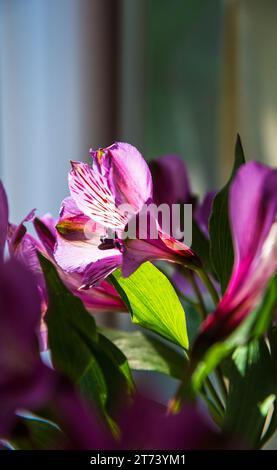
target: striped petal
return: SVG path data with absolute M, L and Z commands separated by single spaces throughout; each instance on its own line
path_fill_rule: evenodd
M 124 229 L 128 219 L 118 210 L 115 204 L 115 199 L 108 185 L 107 179 L 97 171 L 95 171 L 89 167 L 86 163 L 78 162 L 72 162 L 72 169 L 69 175 L 69 186 L 71 195 L 81 212 L 98 223 L 116 230 Z

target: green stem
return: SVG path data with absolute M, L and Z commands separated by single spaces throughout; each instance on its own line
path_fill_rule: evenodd
M 216 390 L 209 377 L 207 377 L 205 381 L 205 384 L 210 394 L 217 406 L 219 413 L 220 411 L 221 416 L 223 416 L 225 411 L 224 407 L 220 399 Z
M 202 269 L 200 268 L 196 270 L 196 271 L 202 281 L 206 287 L 216 307 L 219 301 L 219 297 L 217 292 L 212 283 L 206 272 Z
M 226 402 L 228 394 L 227 386 L 226 386 L 221 368 L 219 366 L 215 369 L 215 373 L 217 380 L 217 382 L 219 386 L 224 402 Z
M 188 276 L 191 284 L 195 293 L 196 297 L 198 301 L 200 314 L 201 316 L 201 320 L 205 320 L 207 316 L 207 312 L 205 304 L 199 288 L 195 279 L 194 274 L 191 270 L 187 270 Z

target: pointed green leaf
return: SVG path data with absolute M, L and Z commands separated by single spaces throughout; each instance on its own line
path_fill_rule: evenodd
M 155 332 L 188 350 L 188 340 L 184 310 L 173 287 L 165 275 L 160 272 L 152 263 L 146 262 L 135 272 L 129 278 L 123 278 L 119 270 L 111 275 L 111 280 L 129 309 L 133 323 L 137 324 Z
M 48 298 L 48 307 L 45 319 L 48 327 L 48 339 L 53 363 L 55 367 L 68 375 L 73 382 L 77 384 L 86 397 L 94 401 L 99 409 L 112 425 L 110 415 L 118 397 L 130 393 L 133 389 L 133 381 L 126 357 L 115 345 L 102 335 L 98 333 L 94 319 L 86 310 L 81 300 L 70 292 L 62 283 L 53 264 L 41 255 L 38 256 L 46 279 Z
M 229 220 L 229 192 L 230 186 L 235 176 L 236 172 L 241 165 L 245 163 L 245 158 L 240 138 L 238 135 L 235 150 L 235 159 L 231 177 L 225 186 L 219 191 L 215 197 L 212 208 L 212 211 L 209 223 L 210 243 L 210 256 L 213 268 L 221 285 L 222 293 L 226 290 L 232 271 L 234 254 L 233 253 L 233 246 Z
M 18 416 L 12 430 L 9 442 L 15 450 L 60 450 L 65 449 L 68 443 L 65 435 L 57 426 L 50 422 L 39 418 Z
M 247 345 L 240 347 L 233 353 L 232 358 L 229 362 L 228 375 L 230 387 L 226 405 L 226 411 L 224 423 L 224 429 L 232 435 L 237 436 L 250 446 L 257 447 L 260 439 L 271 401 L 274 395 L 273 365 L 268 347 L 264 339 L 260 338 L 254 340 Z
M 183 377 L 185 366 L 187 362 L 187 357 L 159 338 L 141 331 L 123 331 L 104 328 L 106 329 L 102 329 L 103 334 L 119 348 L 125 355 L 127 357 L 130 368 L 134 370 L 142 370 L 146 371 L 159 372 L 173 377 L 179 379 Z

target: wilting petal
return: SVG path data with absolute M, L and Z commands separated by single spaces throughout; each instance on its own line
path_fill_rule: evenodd
M 28 215 L 19 225 L 9 224 L 8 233 L 8 244 L 10 256 L 15 258 L 32 272 L 35 277 L 41 298 L 41 304 L 45 306 L 47 299 L 45 282 L 37 256 L 37 249 L 45 254 L 45 251 L 39 241 L 34 238 L 33 236 L 26 232 L 26 228 L 22 222 L 30 220 Z
M 3 186 L 2 182 L 0 180 L 0 262 L 3 261 L 4 253 L 4 246 L 6 241 L 8 225 L 8 205 L 6 193 Z
M 183 159 L 177 155 L 166 155 L 156 160 L 151 161 L 149 165 L 152 174 L 153 182 L 153 201 L 158 206 L 161 204 L 166 203 L 170 205 L 175 204 L 190 203 L 193 197 L 191 193 L 191 190 L 186 167 Z
M 54 250 L 56 242 L 56 238 L 55 223 L 54 219 L 48 214 L 40 219 L 36 217 L 33 222 L 34 227 L 41 242 L 49 256 L 53 257 Z
M 196 221 L 204 234 L 205 234 L 208 239 L 209 236 L 209 231 L 208 227 L 209 219 L 211 212 L 213 201 L 216 194 L 216 192 L 214 191 L 209 191 L 211 192 L 207 192 L 201 204 L 196 208 L 194 216 Z
M 115 229 L 123 229 L 127 221 L 117 208 L 115 202 L 115 198 L 108 185 L 106 178 L 96 171 L 90 168 L 86 163 L 78 162 L 72 162 L 72 169 L 69 175 L 69 187 L 71 195 L 81 212 L 95 221 L 105 226 Z
M 277 269 L 277 197 L 276 193 L 277 181 L 277 170 L 273 170 L 259 163 L 251 162 L 242 167 L 238 172 L 231 188 L 230 199 L 230 214 L 234 245 L 235 257 L 233 272 L 227 289 L 214 314 L 209 316 L 202 328 L 202 332 L 195 343 L 195 351 L 205 349 L 211 343 L 222 339 L 232 332 L 240 323 L 255 307 L 260 300 L 270 278 Z
M 53 258 L 53 254 L 55 246 L 57 233 L 56 228 L 57 220 L 53 218 L 53 217 L 49 212 L 40 218 L 35 217 L 33 220 L 33 224 L 40 241 L 43 246 L 50 257 Z
M 105 149 L 98 151 L 90 151 L 95 165 L 102 174 L 107 178 L 108 184 L 114 197 L 116 206 L 123 204 L 127 204 L 131 206 L 135 214 L 139 212 L 147 201 L 152 198 L 152 177 L 148 165 L 138 150 L 130 144 L 117 142 Z

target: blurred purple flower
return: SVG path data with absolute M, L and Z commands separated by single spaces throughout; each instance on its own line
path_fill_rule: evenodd
M 7 235 L 8 223 L 8 204 L 6 194 L 2 183 L 0 180 L 0 263 L 3 261 L 4 257 L 4 249 Z
M 207 238 L 209 238 L 209 218 L 211 213 L 213 201 L 216 194 L 216 191 L 211 191 L 207 192 L 201 204 L 198 204 L 195 210 L 194 216 L 195 220 L 198 224 L 199 227 Z
M 194 347 L 195 351 L 204 349 L 215 341 L 223 339 L 232 332 L 251 311 L 256 307 L 262 296 L 269 280 L 276 271 L 277 267 L 277 171 L 257 162 L 249 162 L 240 168 L 231 186 L 229 205 L 230 217 L 235 256 L 233 272 L 227 289 L 215 312 L 207 318 L 202 327 L 202 331 L 199 336 Z
M 231 447 L 231 441 L 224 436 L 211 420 L 204 410 L 200 410 L 196 404 L 190 403 L 186 403 L 179 414 L 175 415 L 169 414 L 164 406 L 155 401 L 137 395 L 131 407 L 125 408 L 119 415 L 119 423 L 121 430 L 121 439 L 119 443 L 119 448 L 126 450 L 130 449 L 153 450 L 188 450 L 221 449 Z
M 67 445 L 72 448 L 97 448 L 101 443 L 101 427 L 89 409 L 78 396 L 70 383 L 61 375 L 48 367 L 41 361 L 39 351 L 36 333 L 40 320 L 40 299 L 35 280 L 31 272 L 13 258 L 0 266 L 0 366 L 1 370 L 0 383 L 0 438 L 8 439 L 16 422 L 16 412 L 26 410 L 37 413 L 43 407 L 50 407 L 54 413 L 58 423 L 62 428 L 68 439 Z
M 193 217 L 198 226 L 207 239 L 209 238 L 208 223 L 211 211 L 213 200 L 215 196 L 215 191 L 208 192 L 200 204 L 192 192 L 188 174 L 185 162 L 182 158 L 177 155 L 166 155 L 152 161 L 149 164 L 153 179 L 153 200 L 158 205 L 163 204 L 167 204 L 172 207 L 173 204 L 187 204 L 189 203 L 193 205 Z M 190 281 L 190 277 L 186 277 L 186 271 L 180 266 L 176 266 L 171 278 L 174 285 L 185 295 L 193 299 L 195 298 L 195 293 Z M 195 276 L 195 280 L 201 292 L 206 293 L 206 288 L 198 276 Z
M 166 155 L 154 160 L 150 161 L 149 165 L 153 180 L 153 201 L 158 206 L 165 203 L 169 205 L 176 204 L 192 203 L 195 199 L 191 191 L 189 179 L 184 160 L 177 155 Z

